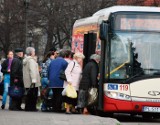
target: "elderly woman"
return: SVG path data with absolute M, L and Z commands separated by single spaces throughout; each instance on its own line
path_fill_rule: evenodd
M 67 80 L 67 81 L 64 82 L 64 88 L 69 84 L 70 84 L 74 87 L 77 92 L 78 92 L 80 80 L 81 79 L 82 67 L 81 65 L 84 58 L 85 58 L 83 54 L 81 53 L 75 53 L 73 57 L 73 61 L 70 62 L 67 67 L 65 71 L 66 76 Z M 66 102 L 66 114 L 76 113 L 75 107 L 77 104 L 77 98 L 70 98 L 66 96 L 64 96 L 64 99 L 63 97 L 65 104 Z M 72 109 L 70 112 L 70 105 L 72 105 Z
M 32 47 L 27 47 L 26 50 L 26 57 L 23 61 L 23 75 L 24 85 L 27 91 L 27 94 L 25 102 L 25 110 L 28 111 L 37 111 L 36 107 L 38 91 L 38 87 L 41 86 L 40 82 L 40 78 L 38 64 L 35 57 L 35 49 Z
M 96 54 L 94 54 L 90 56 L 90 60 L 86 65 L 84 68 L 82 75 L 82 78 L 80 82 L 79 90 L 83 90 L 87 92 L 84 94 L 88 94 L 87 93 L 89 89 L 89 88 L 93 87 L 97 87 L 98 85 L 98 79 L 99 69 L 98 65 L 100 61 L 100 56 Z M 87 97 L 89 96 L 87 95 L 82 96 L 86 98 L 82 101 L 86 101 L 82 103 L 85 105 L 81 107 L 77 106 L 80 108 L 83 108 L 83 114 L 88 114 L 87 105 L 88 101 Z M 80 94 L 82 93 L 79 93 L 80 98 L 81 96 Z M 78 101 L 79 103 L 79 100 Z

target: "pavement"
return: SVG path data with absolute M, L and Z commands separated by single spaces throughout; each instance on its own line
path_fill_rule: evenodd
M 45 112 L 37 111 L 39 112 L 34 112 L 16 111 L 10 111 L 7 109 L 0 111 L 0 125 L 120 125 L 120 123 L 115 119 L 106 117 L 102 117 L 91 115 L 83 115 L 79 114 L 73 115 L 74 114 L 68 115 L 63 113 Z
M 121 125 L 119 121 L 113 118 L 106 117 L 102 117 L 91 115 L 73 114 L 58 113 L 52 112 L 41 112 L 40 110 L 37 112 L 16 111 L 12 111 L 8 110 L 8 106 L 6 106 L 6 109 L 2 110 L 1 108 L 0 111 L 0 125 Z M 0 104 L 1 106 L 1 101 Z

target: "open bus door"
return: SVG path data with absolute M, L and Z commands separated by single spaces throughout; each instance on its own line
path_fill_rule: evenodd
M 84 67 L 88 62 L 90 58 L 91 55 L 94 54 L 95 54 L 96 44 L 97 38 L 97 34 L 95 33 L 87 33 L 89 34 L 84 34 L 84 42 L 83 49 L 83 53 L 85 56 L 85 58 L 83 62 L 83 69 Z

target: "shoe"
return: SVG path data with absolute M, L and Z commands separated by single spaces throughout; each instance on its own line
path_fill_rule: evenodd
M 83 115 L 90 115 L 90 113 L 88 112 L 83 112 Z
M 72 114 L 81 114 L 77 111 L 72 111 Z
M 65 112 L 65 114 L 73 114 L 70 112 Z
M 25 111 L 32 112 L 36 112 L 40 110 L 36 109 L 25 109 Z
M 6 106 L 2 104 L 1 108 L 4 109 L 5 107 Z
M 9 108 L 9 110 L 14 111 L 21 111 L 17 108 Z
M 81 114 L 87 115 L 91 114 L 87 111 L 83 111 L 83 113 Z
M 23 111 L 25 109 L 22 109 L 21 107 L 17 109 L 20 111 Z

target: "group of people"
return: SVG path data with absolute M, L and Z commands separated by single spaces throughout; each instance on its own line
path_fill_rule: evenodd
M 85 66 L 83 70 L 83 59 L 86 57 L 81 53 L 72 53 L 71 51 L 67 50 L 62 50 L 57 53 L 56 51 L 49 52 L 46 57 L 48 57 L 48 59 L 45 58 L 42 65 L 42 88 L 46 86 L 48 83 L 49 88 L 52 88 L 53 96 L 53 106 L 55 110 L 60 111 L 62 108 L 62 103 L 65 103 L 66 114 L 78 113 L 76 109 L 77 108 L 82 108 L 84 114 L 88 114 L 87 106 L 87 102 L 83 102 L 86 104 L 82 107 L 77 107 L 78 98 L 80 95 L 79 90 L 81 89 L 85 91 L 87 91 L 92 87 L 98 87 L 98 79 L 99 69 L 98 65 L 100 61 L 100 56 L 96 54 L 91 55 L 90 60 Z M 78 96 L 77 98 L 71 98 L 66 96 L 62 96 L 62 92 L 67 86 L 68 85 L 72 85 L 76 91 Z M 59 77 L 62 70 L 63 71 L 65 72 L 66 80 L 64 80 Z M 42 104 L 42 109 L 44 108 L 45 111 L 45 104 Z M 87 95 L 85 95 L 86 100 L 85 98 L 83 101 L 87 101 Z
M 25 101 L 25 110 L 28 111 L 35 111 L 37 110 L 36 107 L 38 92 L 38 87 L 42 86 L 41 85 L 40 81 L 39 68 L 37 61 L 35 57 L 35 50 L 33 47 L 29 47 L 27 48 L 26 49 L 26 55 L 24 58 L 24 52 L 22 48 L 18 48 L 13 51 L 9 51 L 7 57 L 7 58 L 2 64 L 2 68 L 1 70 L 4 76 L 4 90 L 3 95 L 1 108 L 4 109 L 6 105 L 7 95 L 8 95 L 9 87 L 13 87 L 14 86 L 18 87 L 22 89 L 29 90 L 27 93 Z M 11 97 L 10 95 L 9 102 L 9 110 L 23 110 L 21 107 L 23 96 L 16 98 L 18 97 Z M 15 52 L 15 56 L 14 54 Z
M 55 111 L 62 111 L 62 105 L 64 102 L 65 106 L 66 114 L 78 113 L 76 109 L 78 104 L 77 105 L 79 95 L 79 91 L 82 90 L 88 91 L 89 88 L 98 86 L 98 79 L 99 69 L 98 65 L 100 61 L 100 56 L 96 54 L 91 55 L 90 60 L 83 69 L 83 59 L 86 57 L 81 53 L 74 53 L 69 50 L 62 50 L 58 51 L 55 49 L 51 49 L 45 56 L 41 65 L 41 70 L 39 68 L 35 54 L 35 49 L 32 47 L 28 47 L 26 50 L 26 55 L 23 59 L 23 49 L 15 49 L 15 57 L 12 51 L 9 51 L 8 54 L 7 59 L 3 62 L 2 67 L 2 71 L 4 75 L 4 88 L 2 104 L 1 108 L 4 109 L 6 104 L 6 100 L 8 92 L 8 87 L 16 84 L 18 86 L 25 89 L 27 93 L 25 100 L 25 109 L 23 110 L 30 111 L 37 111 L 36 104 L 37 104 L 38 92 L 40 86 L 42 86 L 42 89 L 46 88 L 50 88 L 52 91 L 52 95 L 53 107 Z M 22 110 L 21 106 L 23 97 L 17 98 L 10 97 L 9 108 L 11 110 Z M 76 90 L 77 94 L 77 98 L 72 98 L 62 95 L 62 91 L 68 86 L 66 85 L 72 85 L 75 90 Z M 83 109 L 83 114 L 88 114 L 87 106 L 87 102 L 83 102 L 86 104 L 82 107 L 78 107 Z M 66 80 L 61 79 L 60 76 L 61 71 L 64 71 L 66 78 Z M 40 109 L 45 110 L 46 106 L 43 102 Z M 88 96 L 86 94 L 84 101 L 86 101 Z

